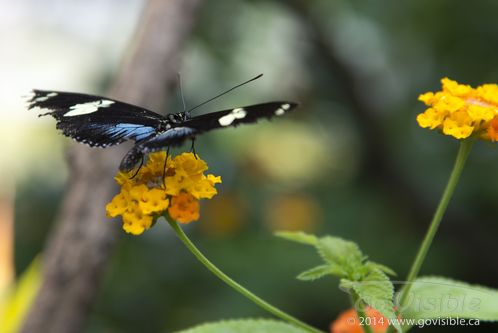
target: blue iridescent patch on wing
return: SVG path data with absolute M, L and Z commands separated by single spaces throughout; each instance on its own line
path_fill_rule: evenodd
M 161 146 L 166 147 L 171 145 L 175 146 L 180 144 L 196 132 L 194 129 L 187 127 L 176 127 L 165 131 L 152 138 L 144 143 L 145 146 L 157 148 Z
M 116 125 L 101 124 L 95 123 L 97 124 L 88 124 L 80 130 L 86 129 L 90 130 L 92 134 L 96 136 L 99 134 L 104 135 L 110 140 L 121 140 L 132 139 L 138 141 L 145 139 L 153 135 L 156 131 L 154 127 L 147 126 L 128 123 L 114 124 Z
M 113 134 L 112 130 L 113 130 L 117 133 L 124 131 L 126 136 L 138 141 L 142 140 L 148 137 L 152 134 L 155 133 L 155 129 L 152 127 L 147 127 L 147 126 L 132 124 L 125 123 L 121 124 L 115 125 L 113 129 L 108 132 L 112 135 Z
M 153 140 L 156 141 L 166 141 L 171 139 L 188 137 L 188 136 L 193 134 L 196 131 L 192 128 L 188 127 L 176 127 L 168 130 L 156 136 Z
M 165 131 L 141 143 L 140 145 L 142 153 L 148 153 L 164 149 L 171 146 L 177 146 L 181 144 L 186 140 L 192 137 L 196 133 L 195 129 L 188 127 L 176 127 Z

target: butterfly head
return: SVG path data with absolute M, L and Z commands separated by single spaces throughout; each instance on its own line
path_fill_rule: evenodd
M 178 113 L 172 113 L 167 115 L 167 118 L 170 123 L 175 124 L 180 124 L 184 122 L 189 119 L 188 114 L 185 112 L 180 112 Z

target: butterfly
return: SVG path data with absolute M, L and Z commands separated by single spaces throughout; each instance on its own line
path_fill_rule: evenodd
M 121 161 L 119 169 L 126 172 L 130 171 L 150 153 L 181 145 L 187 140 L 195 140 L 196 136 L 212 130 L 253 123 L 264 118 L 268 119 L 281 116 L 296 108 L 296 103 L 284 101 L 278 101 L 252 105 L 219 111 L 191 117 L 192 110 L 244 84 L 260 77 L 261 75 L 236 86 L 221 94 L 189 110 L 162 115 L 138 106 L 111 99 L 104 97 L 78 93 L 42 90 L 33 90 L 31 95 L 28 99 L 28 109 L 44 109 L 48 111 L 38 116 L 51 115 L 56 121 L 56 127 L 66 136 L 92 147 L 106 147 L 116 145 L 132 139 L 136 143 L 126 154 Z

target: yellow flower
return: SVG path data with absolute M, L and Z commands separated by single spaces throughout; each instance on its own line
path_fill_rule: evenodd
M 107 204 L 106 209 L 107 217 L 111 218 L 116 217 L 119 215 L 123 215 L 127 210 L 128 206 L 128 202 L 127 193 L 121 192 L 121 193 L 115 196 L 110 203 Z
M 139 200 L 139 207 L 141 208 L 142 212 L 149 215 L 153 213 L 160 213 L 164 211 L 168 208 L 169 204 L 169 199 L 168 199 L 165 191 L 157 188 L 153 188 L 143 193 L 141 202 Z
M 199 199 L 209 199 L 216 195 L 217 191 L 214 185 L 221 182 L 221 177 L 210 174 L 206 175 L 204 173 L 208 168 L 207 163 L 191 153 L 184 153 L 173 158 L 168 157 L 166 168 L 166 173 L 164 173 L 164 163 L 166 156 L 165 152 L 157 152 L 149 155 L 147 162 L 141 167 L 135 177 L 131 178 L 137 171 L 133 170 L 129 172 L 119 172 L 115 177 L 116 181 L 121 187 L 120 193 L 116 195 L 106 207 L 107 217 L 113 217 L 122 216 L 124 230 L 129 233 L 137 235 L 150 228 L 158 217 L 168 212 L 171 218 L 182 223 L 188 223 L 199 219 Z
M 424 128 L 437 129 L 446 135 L 450 135 L 458 139 L 465 139 L 471 136 L 476 136 L 484 140 L 498 141 L 498 85 L 494 84 L 485 84 L 475 88 L 468 85 L 463 85 L 444 77 L 441 81 L 443 90 L 435 93 L 431 92 L 420 95 L 419 100 L 426 104 L 429 108 L 417 116 L 418 125 Z

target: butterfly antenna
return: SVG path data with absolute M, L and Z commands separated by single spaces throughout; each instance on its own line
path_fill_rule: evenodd
M 187 118 L 190 118 L 190 112 L 194 110 L 218 98 L 237 88 L 257 79 L 258 79 L 264 75 L 260 74 L 250 79 L 231 88 L 209 99 L 190 109 L 186 111 L 185 111 Z
M 184 96 L 183 91 L 182 81 L 180 73 L 177 73 L 178 84 L 179 86 L 180 96 L 182 103 L 183 107 L 183 111 L 186 112 L 186 105 Z

